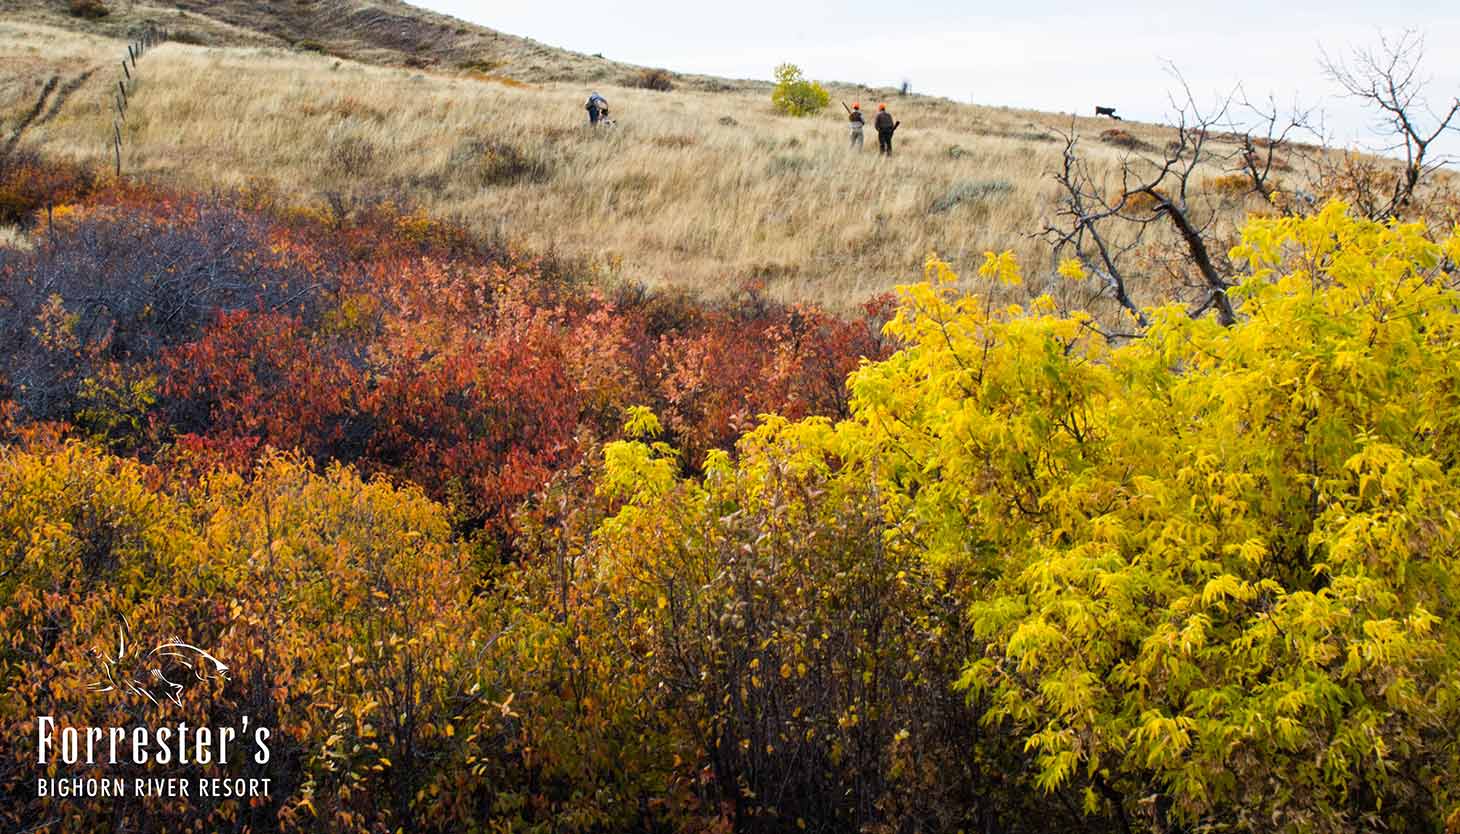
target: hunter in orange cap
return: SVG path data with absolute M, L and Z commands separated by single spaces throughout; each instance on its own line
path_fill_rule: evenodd
M 850 146 L 853 151 L 860 151 L 863 145 L 863 129 L 865 125 L 864 117 L 860 109 L 860 104 L 855 102 L 847 110 L 849 116 Z
M 893 134 L 900 124 L 894 120 L 892 116 L 886 109 L 886 103 L 879 103 L 878 112 L 874 124 L 878 134 L 880 155 L 891 156 Z

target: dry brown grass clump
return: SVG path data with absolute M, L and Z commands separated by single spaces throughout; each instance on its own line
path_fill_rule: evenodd
M 1144 150 L 1150 148 L 1149 144 L 1139 139 L 1127 130 L 1116 128 L 1108 128 L 1099 134 L 1100 141 L 1112 146 L 1128 150 Z
M 1203 186 L 1204 190 L 1228 196 L 1241 196 L 1251 192 L 1252 182 L 1249 176 L 1241 172 L 1227 174 L 1210 178 L 1204 181 Z
M 665 92 L 671 92 L 674 88 L 673 76 L 667 70 L 646 68 L 640 71 L 633 77 L 631 85 L 643 89 Z
M 93 20 L 105 17 L 110 14 L 110 10 L 105 3 L 100 0 L 68 0 L 68 12 L 74 17 Z

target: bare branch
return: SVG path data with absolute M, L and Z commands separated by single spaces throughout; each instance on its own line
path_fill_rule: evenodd
M 1419 73 L 1425 52 L 1424 36 L 1413 30 L 1406 30 L 1396 39 L 1381 34 L 1377 47 L 1353 48 L 1348 58 L 1334 58 L 1325 53 L 1320 63 L 1326 74 L 1350 96 L 1358 99 L 1377 114 L 1376 132 L 1389 140 L 1380 152 L 1400 155 L 1403 161 L 1402 173 L 1392 185 L 1387 200 L 1374 208 L 1373 216 L 1380 218 L 1398 216 L 1411 206 L 1417 190 L 1436 169 L 1452 161 L 1434 154 L 1433 145 L 1446 132 L 1460 130 L 1460 96 L 1438 111 L 1429 108 L 1425 94 L 1431 80 Z

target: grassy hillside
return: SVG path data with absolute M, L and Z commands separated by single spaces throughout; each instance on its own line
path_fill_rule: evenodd
M 184 12 L 124 6 L 99 23 L 80 22 L 55 9 L 11 6 L 0 26 L 0 118 L 12 125 L 53 75 L 66 82 L 95 69 L 53 117 L 28 129 L 26 142 L 63 157 L 100 163 L 108 159 L 112 117 L 107 93 L 123 43 L 111 36 L 145 20 L 162 19 L 193 43 L 170 43 L 147 56 L 124 133 L 126 172 L 190 187 L 251 188 L 302 206 L 352 207 L 389 199 L 539 248 L 592 258 L 605 273 L 653 285 L 687 286 L 712 293 L 756 281 L 775 297 L 812 299 L 841 308 L 917 275 L 926 256 L 935 251 L 968 274 L 988 249 L 1014 249 L 1030 267 L 1032 288 L 1042 290 L 1050 264 L 1046 245 L 1035 239 L 1057 196 L 1048 174 L 1059 166 L 1070 116 L 965 105 L 925 96 L 889 99 L 903 125 L 892 161 L 879 160 L 873 145 L 857 156 L 848 151 L 840 106 L 808 119 L 785 118 L 771 108 L 766 85 L 679 78 L 672 93 L 634 88 L 634 68 L 540 46 L 393 3 L 342 3 L 299 4 L 183 3 Z M 1099 140 L 1111 122 L 1076 119 L 1083 152 L 1097 169 L 1114 173 L 1127 149 Z M 589 87 L 601 90 L 612 103 L 618 128 L 590 133 L 580 105 Z M 1129 140 L 1157 149 L 1170 140 L 1170 129 L 1125 122 Z M 832 86 L 834 98 L 872 102 L 890 92 Z M 1197 184 L 1224 174 L 1216 166 L 1197 175 Z M 1226 205 L 1233 221 L 1251 205 Z
M 825 834 L 1084 831 L 1088 834 L 1460 832 L 1460 193 L 1448 187 L 1405 192 L 1392 163 L 1284 147 L 1276 185 L 1232 174 L 1232 137 L 1135 125 L 1079 120 L 1081 168 L 1055 134 L 1069 118 L 893 97 L 905 125 L 894 160 L 849 154 L 836 112 L 798 121 L 771 112 L 764 84 L 687 80 L 662 94 L 624 83 L 637 70 L 547 49 L 499 64 L 463 61 L 451 44 L 487 35 L 397 6 L 310 2 L 214 4 L 142 59 L 136 83 L 116 89 L 125 39 L 167 11 L 111 0 L 111 14 L 84 22 L 37 3 L 0 20 L 0 693 L 0 738 L 38 740 L 0 746 L 0 831 Z M 1089 317 L 1089 298 L 1124 270 L 1140 303 L 1179 287 L 1189 308 Z M 1051 284 L 1049 243 L 1036 235 L 1052 217 L 1085 233 L 1051 297 L 1013 305 Z M 578 105 L 592 86 L 610 96 L 620 127 L 590 131 Z M 94 727 L 146 728 L 122 756 L 90 755 Z M 747 282 L 840 308 L 901 281 L 897 296 L 838 310 L 736 290 Z M 1159 183 L 1129 169 L 1142 154 L 1166 160 Z M 96 783 L 176 783 L 177 791 L 94 790 Z M 125 133 L 125 176 L 112 175 L 110 138 Z M 1168 174 L 1196 146 L 1221 161 Z M 1313 201 L 1290 192 L 1327 163 Z M 175 660 L 184 646 L 218 659 L 199 668 Z M 114 128 L 111 97 L 127 91 L 133 104 Z M 1075 183 L 1063 210 L 1055 168 Z
M 541 80 L 622 77 L 634 68 L 615 62 L 558 49 L 392 0 L 303 0 L 285 3 L 266 3 L 231 0 L 185 0 L 162 5 L 111 0 L 101 3 L 108 13 L 100 17 L 71 14 L 69 0 L 0 0 L 0 17 L 110 37 L 123 37 L 148 22 L 166 26 L 183 42 L 213 46 L 267 46 L 310 50 L 371 63 L 419 66 L 467 66 L 500 68 L 516 76 Z

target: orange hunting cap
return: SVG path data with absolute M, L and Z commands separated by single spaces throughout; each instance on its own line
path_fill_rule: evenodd
M 857 101 L 852 104 L 852 109 L 860 109 L 860 105 Z
M 882 111 L 886 109 L 886 104 L 884 103 L 879 103 L 878 106 L 878 111 Z

